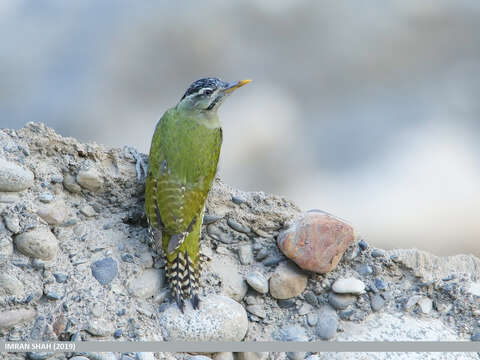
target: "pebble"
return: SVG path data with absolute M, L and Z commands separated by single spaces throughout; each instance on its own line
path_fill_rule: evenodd
M 54 291 L 48 291 L 45 295 L 48 300 L 56 301 L 61 299 L 61 295 Z
M 423 314 L 428 314 L 432 311 L 433 305 L 433 304 L 432 300 L 427 297 L 422 297 L 422 298 L 418 300 L 417 304 L 419 305 L 420 309 Z
M 67 213 L 67 209 L 63 201 L 57 201 L 41 207 L 37 210 L 37 214 L 45 221 L 50 225 L 56 225 L 60 224 L 65 220 Z
M 53 273 L 53 277 L 54 276 L 57 283 L 65 283 L 67 280 L 67 275 L 66 275 L 62 273 Z
M 164 341 L 241 341 L 245 336 L 248 329 L 248 321 L 247 314 L 243 306 L 228 297 L 212 294 L 208 296 L 200 299 L 200 308 L 194 311 L 190 302 L 186 302 L 184 313 L 180 311 L 176 304 L 172 303 L 159 315 L 159 326 L 164 329 Z
M 328 340 L 332 338 L 336 335 L 338 324 L 338 317 L 334 309 L 329 306 L 322 306 L 318 312 L 318 321 L 316 327 L 316 333 L 320 338 L 324 340 Z
M 305 289 L 307 285 L 308 276 L 302 272 L 294 265 L 288 262 L 284 262 L 277 267 L 271 277 L 269 282 L 270 286 L 270 292 L 272 296 L 277 299 L 288 299 L 300 295 Z
M 56 197 L 53 194 L 49 193 L 41 193 L 38 198 L 40 202 L 46 203 L 50 203 Z
M 214 357 L 215 360 L 234 360 L 234 357 L 232 352 L 218 352 L 220 353 L 216 353 Z
M 318 314 L 315 312 L 311 312 L 307 314 L 307 324 L 312 327 L 316 325 L 318 321 Z
M 368 247 L 368 243 L 364 240 L 363 239 L 358 242 L 358 245 L 361 251 L 363 251 L 367 249 Z
M 194 355 L 196 356 L 192 356 L 187 359 L 189 360 L 212 360 L 212 359 L 206 356 L 200 355 Z
M 136 355 L 136 360 L 155 360 L 154 353 L 152 352 L 137 352 Z
M 248 286 L 243 277 L 236 269 L 236 266 L 232 260 L 225 262 L 215 259 L 212 263 L 212 268 L 221 280 L 222 289 L 222 293 L 236 301 L 241 301 L 245 296 L 248 290 Z
M 95 192 L 101 189 L 103 184 L 103 180 L 101 176 L 95 168 L 91 167 L 89 168 L 80 170 L 77 175 L 76 180 L 79 185 L 84 188 L 90 191 Z
M 25 169 L 13 162 L 5 160 L 0 158 L 0 191 L 11 192 L 17 192 L 22 191 L 28 188 L 33 185 L 34 175 L 29 169 Z
M 277 302 L 278 306 L 281 308 L 290 308 L 294 306 L 295 304 L 295 299 L 291 298 L 292 299 L 279 299 Z
M 208 225 L 214 223 L 219 220 L 223 218 L 222 217 L 217 215 L 213 215 L 205 214 L 203 218 L 203 225 Z
M 250 265 L 253 261 L 253 255 L 252 250 L 250 245 L 243 245 L 239 247 L 238 254 L 240 262 L 243 265 Z
M 96 215 L 96 211 L 95 210 L 92 206 L 87 204 L 87 205 L 82 206 L 79 211 L 81 211 L 79 212 L 87 217 L 92 217 Z
M 230 218 L 227 219 L 227 224 L 234 230 L 242 233 L 249 234 L 251 231 L 251 229 L 247 226 L 241 224 Z
M 385 290 L 387 288 L 387 284 L 384 282 L 382 278 L 376 278 L 374 282 L 375 287 L 379 290 Z
M 480 331 L 476 331 L 478 332 L 473 333 L 471 337 L 471 341 L 480 341 Z
M 386 256 L 385 255 L 385 251 L 380 249 L 372 249 L 371 252 L 371 256 L 375 258 L 382 257 Z
M 307 314 L 311 312 L 313 309 L 312 305 L 311 305 L 307 303 L 303 303 L 299 309 L 298 312 L 299 315 L 302 316 Z
M 260 318 L 265 318 L 266 316 L 266 312 L 263 306 L 264 305 L 250 305 L 246 307 L 246 310 L 250 313 L 259 317 Z
M 211 224 L 207 226 L 207 233 L 214 239 L 222 243 L 227 244 L 231 244 L 233 241 L 233 239 L 221 230 L 214 225 L 212 224 Z M 217 247 L 217 251 L 218 253 L 218 249 Z
M 246 202 L 247 201 L 246 198 L 245 198 L 241 196 L 232 196 L 232 202 L 238 205 L 242 205 L 241 204 Z
M 99 260 L 98 260 L 91 264 L 91 270 L 94 277 L 100 284 L 105 285 L 109 284 L 116 276 L 118 272 L 117 262 L 113 259 L 109 257 Z
M 259 250 L 259 251 L 255 257 L 255 258 L 257 261 L 261 261 L 267 257 L 269 253 L 269 252 L 267 248 L 263 248 Z
M 134 263 L 134 259 L 133 255 L 132 255 L 128 253 L 125 253 L 121 255 L 122 262 L 123 261 L 129 263 Z
M 0 296 L 4 296 L 8 295 L 15 296 L 21 296 L 24 292 L 24 287 L 22 282 L 15 277 L 5 273 L 0 273 Z
M 268 282 L 264 275 L 257 271 L 252 271 L 247 275 L 246 280 L 247 282 L 253 289 L 262 294 L 266 294 L 268 291 Z
M 309 356 L 304 360 L 321 360 L 319 355 L 314 354 Z
M 305 298 L 306 302 L 313 306 L 318 306 L 318 299 L 313 292 L 309 291 L 306 291 L 304 295 L 304 300 Z
M 417 295 L 413 295 L 415 296 L 411 296 L 404 305 L 405 312 L 406 311 L 410 311 L 418 302 L 421 298 L 423 296 Z
M 90 320 L 90 322 L 87 328 L 87 332 L 94 336 L 103 337 L 110 336 L 114 333 L 113 325 L 109 322 L 105 320 L 101 319 L 92 319 L 94 320 Z
M 36 311 L 32 309 L 18 309 L 14 310 L 0 311 L 0 330 L 7 330 L 11 328 L 20 323 L 30 321 L 34 319 L 36 315 Z
M 367 276 L 372 274 L 373 272 L 373 268 L 368 264 L 359 264 L 355 266 L 355 269 L 358 274 L 362 276 Z
M 354 303 L 356 299 L 356 297 L 350 294 L 337 294 L 333 292 L 330 292 L 328 298 L 329 304 L 334 308 L 338 310 L 342 310 L 346 308 Z
M 15 234 L 19 233 L 21 229 L 20 224 L 19 218 L 16 216 L 7 216 L 5 217 L 4 218 L 5 226 L 6 226 L 8 230 Z
M 285 261 L 287 259 L 283 256 L 269 256 L 263 261 L 263 265 L 266 266 L 273 266 L 277 265 L 281 262 Z
M 371 305 L 372 311 L 376 312 L 380 310 L 384 307 L 386 302 L 384 298 L 379 294 L 375 294 L 371 299 Z
M 75 356 L 71 358 L 69 359 L 71 360 L 89 360 L 89 359 L 83 356 Z
M 123 330 L 121 329 L 116 329 L 113 334 L 114 338 L 118 339 L 119 338 L 123 335 Z
M 18 251 L 27 256 L 47 261 L 53 260 L 56 256 L 58 249 L 57 239 L 49 229 L 45 227 L 39 227 L 20 234 L 15 237 L 15 245 Z
M 305 359 L 306 353 L 307 352 L 287 352 L 286 354 L 288 359 L 291 360 L 301 360 Z
M 351 277 L 346 278 L 340 278 L 336 280 L 332 286 L 332 290 L 336 293 L 344 293 L 355 294 L 357 295 L 362 294 L 365 290 L 365 284 L 361 280 Z
M 277 240 L 278 245 L 280 249 L 286 256 L 294 261 L 300 268 L 319 273 L 327 273 L 335 268 L 349 245 L 353 243 L 354 239 L 354 231 L 351 226 L 334 217 L 321 212 L 317 212 L 311 211 L 304 214 L 296 223 L 287 230 L 280 233 Z
M 81 188 L 76 181 L 75 177 L 70 174 L 66 174 L 64 177 L 63 182 L 64 187 L 69 191 L 72 193 L 79 193 L 81 192 Z
M 131 280 L 129 284 L 129 292 L 136 297 L 145 299 L 153 297 L 164 286 L 165 280 L 165 274 L 164 270 L 150 269 L 145 270 L 142 274 Z

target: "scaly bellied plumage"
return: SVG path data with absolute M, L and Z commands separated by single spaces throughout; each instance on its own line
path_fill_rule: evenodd
M 216 172 L 222 141 L 222 131 L 217 113 L 217 109 L 225 97 L 235 89 L 249 82 L 249 80 L 227 83 L 215 78 L 204 78 L 193 83 L 186 92 L 177 106 L 168 110 L 158 122 L 151 144 L 146 184 L 145 206 L 150 232 L 158 249 L 162 249 L 167 259 L 167 274 L 168 282 L 179 308 L 183 311 L 184 304 L 183 299 L 190 298 L 194 309 L 199 307 L 198 289 L 199 241 L 206 199 Z

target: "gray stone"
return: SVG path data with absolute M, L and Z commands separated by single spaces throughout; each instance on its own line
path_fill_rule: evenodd
M 219 220 L 223 218 L 220 216 L 215 215 L 205 214 L 203 218 L 203 225 L 208 225 L 214 223 Z
M 70 174 L 66 174 L 64 177 L 63 182 L 64 187 L 69 191 L 72 193 L 79 193 L 81 192 L 81 188 L 79 184 L 76 181 L 75 177 Z
M 75 356 L 71 358 L 69 359 L 71 360 L 90 360 L 86 357 L 82 356 Z
M 270 286 L 270 292 L 272 296 L 277 299 L 288 299 L 300 295 L 305 289 L 307 284 L 308 276 L 294 265 L 290 262 L 284 262 L 277 267 L 271 277 L 269 282 Z
M 101 189 L 103 184 L 103 179 L 99 173 L 95 168 L 91 167 L 89 168 L 80 170 L 76 178 L 77 183 L 82 187 L 90 191 L 95 192 Z
M 324 340 L 328 340 L 332 338 L 336 335 L 338 324 L 338 317 L 334 309 L 329 306 L 322 306 L 317 314 L 318 318 L 316 329 L 317 336 Z
M 382 278 L 376 278 L 374 282 L 375 287 L 379 290 L 385 290 L 387 288 L 387 284 L 384 282 Z
M 52 194 L 47 192 L 45 193 L 40 194 L 38 198 L 39 200 L 40 201 L 44 203 L 50 203 L 56 197 Z
M 264 275 L 257 271 L 252 271 L 247 275 L 246 280 L 247 282 L 253 289 L 262 294 L 266 294 L 268 291 L 268 282 Z
M 295 304 L 295 299 L 291 298 L 289 299 L 279 299 L 277 302 L 279 307 L 282 308 L 289 308 L 294 306 Z
M 80 213 L 86 216 L 87 217 L 92 217 L 96 215 L 96 211 L 95 210 L 92 206 L 87 204 L 87 205 L 82 206 L 80 209 Z
M 47 261 L 53 260 L 56 256 L 58 249 L 58 243 L 56 238 L 52 232 L 47 227 L 38 227 L 34 229 L 20 234 L 15 237 L 15 245 L 18 251 L 27 256 Z
M 53 276 L 54 276 L 57 283 L 65 283 L 67 280 L 67 275 L 66 275 L 62 273 L 54 273 Z
M 19 296 L 23 294 L 24 290 L 24 288 L 23 283 L 16 278 L 5 273 L 0 273 L 0 296 L 10 295 L 15 296 Z
M 287 352 L 286 354 L 288 359 L 291 360 L 301 360 L 305 359 L 306 353 L 307 352 Z
M 211 358 L 203 355 L 194 355 L 196 356 L 192 356 L 187 359 L 189 360 L 212 360 Z
M 318 299 L 316 295 L 312 292 L 311 291 L 307 291 L 304 293 L 304 297 L 307 302 L 308 303 L 313 306 L 318 306 Z
M 384 257 L 385 255 L 385 251 L 380 249 L 372 249 L 371 252 L 371 256 L 375 258 L 380 257 Z
M 13 215 L 14 216 L 6 216 L 4 217 L 5 225 L 7 228 L 9 230 L 13 233 L 15 234 L 19 233 L 21 229 L 19 219 L 17 216 Z
M 371 307 L 374 312 L 376 312 L 380 310 L 384 307 L 386 302 L 384 298 L 379 294 L 375 294 L 371 299 Z
M 250 313 L 259 317 L 260 318 L 265 318 L 266 316 L 266 312 L 263 305 L 250 305 L 246 307 L 246 310 Z
M 428 314 L 432 311 L 433 305 L 433 304 L 432 300 L 427 297 L 423 297 L 419 299 L 417 303 L 419 305 L 420 309 L 423 314 Z
M 405 311 L 409 311 L 413 309 L 413 308 L 418 302 L 422 297 L 423 296 L 417 295 L 413 295 L 405 302 L 404 307 Z
M 50 225 L 56 225 L 60 224 L 65 220 L 67 213 L 67 209 L 63 201 L 57 201 L 41 207 L 37 210 L 37 214 L 45 221 Z
M 27 352 L 27 359 L 30 360 L 45 360 L 51 358 L 56 353 L 52 352 Z
M 14 310 L 0 311 L 0 330 L 7 330 L 11 328 L 20 323 L 30 321 L 34 319 L 36 315 L 36 311 L 32 309 L 18 309 Z
M 133 295 L 137 297 L 146 299 L 152 297 L 159 292 L 164 285 L 165 281 L 165 274 L 164 270 L 146 269 L 142 274 L 135 278 L 130 281 L 129 286 L 129 292 Z
M 251 229 L 247 226 L 241 224 L 230 218 L 227 219 L 227 224 L 234 230 L 242 233 L 249 234 L 251 231 Z
M 243 265 L 250 265 L 253 261 L 253 255 L 252 250 L 250 245 L 243 245 L 239 247 L 238 254 L 240 262 Z
M 368 264 L 358 264 L 355 268 L 355 269 L 359 275 L 363 276 L 367 276 L 372 274 L 373 272 L 373 268 Z
M 311 312 L 313 309 L 312 305 L 311 305 L 307 303 L 303 303 L 299 309 L 298 312 L 299 315 L 302 316 L 307 314 Z
M 177 305 L 172 303 L 159 315 L 159 324 L 163 331 L 165 341 L 240 341 L 245 337 L 248 327 L 248 321 L 247 314 L 243 306 L 228 297 L 216 295 L 210 295 L 205 298 L 201 298 L 200 303 L 200 309 L 194 310 L 189 302 L 186 303 L 186 307 L 183 314 L 179 309 Z
M 13 162 L 5 160 L 0 158 L 0 191 L 11 192 L 17 192 L 22 191 L 28 188 L 33 185 L 34 175 L 29 169 L 25 169 Z
M 105 258 L 94 262 L 91 265 L 91 270 L 94 277 L 100 284 L 105 285 L 109 284 L 116 276 L 118 272 L 118 268 L 117 263 L 114 259 L 110 258 Z
M 361 280 L 351 277 L 346 278 L 340 278 L 336 280 L 332 286 L 332 290 L 336 293 L 340 293 L 342 294 L 346 293 L 355 294 L 360 294 L 364 293 L 365 289 L 365 284 Z
M 330 292 L 328 297 L 329 303 L 333 308 L 340 310 L 346 309 L 346 308 L 354 303 L 356 299 L 356 297 L 350 294 L 337 294 L 333 292 Z
M 94 336 L 103 337 L 110 336 L 113 334 L 114 330 L 113 326 L 110 322 L 103 319 L 92 319 L 94 320 L 90 320 L 90 322 L 86 330 L 92 335 Z
M 382 309 L 385 305 L 385 299 L 379 294 L 375 294 L 370 301 L 370 306 L 371 306 L 373 311 L 378 311 Z
M 244 297 L 248 291 L 248 287 L 241 274 L 237 271 L 236 266 L 233 262 L 231 258 L 225 258 L 222 260 L 215 258 L 210 262 L 212 271 L 218 275 L 221 280 L 222 294 L 226 295 L 236 301 L 241 301 Z
M 267 248 L 261 248 L 258 252 L 255 258 L 257 261 L 261 261 L 267 257 L 269 253 Z
M 480 331 L 476 331 L 478 332 L 473 333 L 471 337 L 471 341 L 480 341 Z

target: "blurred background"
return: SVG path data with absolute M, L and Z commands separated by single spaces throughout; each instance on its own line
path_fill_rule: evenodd
M 41 1 L 1 0 L 0 5 L 0 127 L 20 128 L 28 121 L 42 121 L 63 135 L 117 147 L 127 144 L 147 153 L 156 122 L 167 108 L 175 105 L 191 82 L 204 76 L 216 76 L 228 81 L 250 78 L 254 81 L 234 94 L 219 110 L 225 128 L 219 175 L 230 185 L 245 190 L 257 190 L 284 195 L 304 209 L 319 208 L 349 221 L 368 242 L 379 247 L 417 247 L 437 254 L 480 253 L 480 1 L 448 1 L 372 1 L 368 3 L 289 0 L 201 1 Z

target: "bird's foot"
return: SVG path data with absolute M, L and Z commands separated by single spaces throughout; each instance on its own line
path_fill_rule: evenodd
M 132 147 L 126 146 L 125 148 L 125 152 L 127 152 L 132 155 L 136 162 L 135 165 L 137 176 L 137 180 L 141 182 L 143 176 L 146 180 L 148 167 L 148 162 L 144 160 L 142 154 L 138 153 L 136 149 Z

